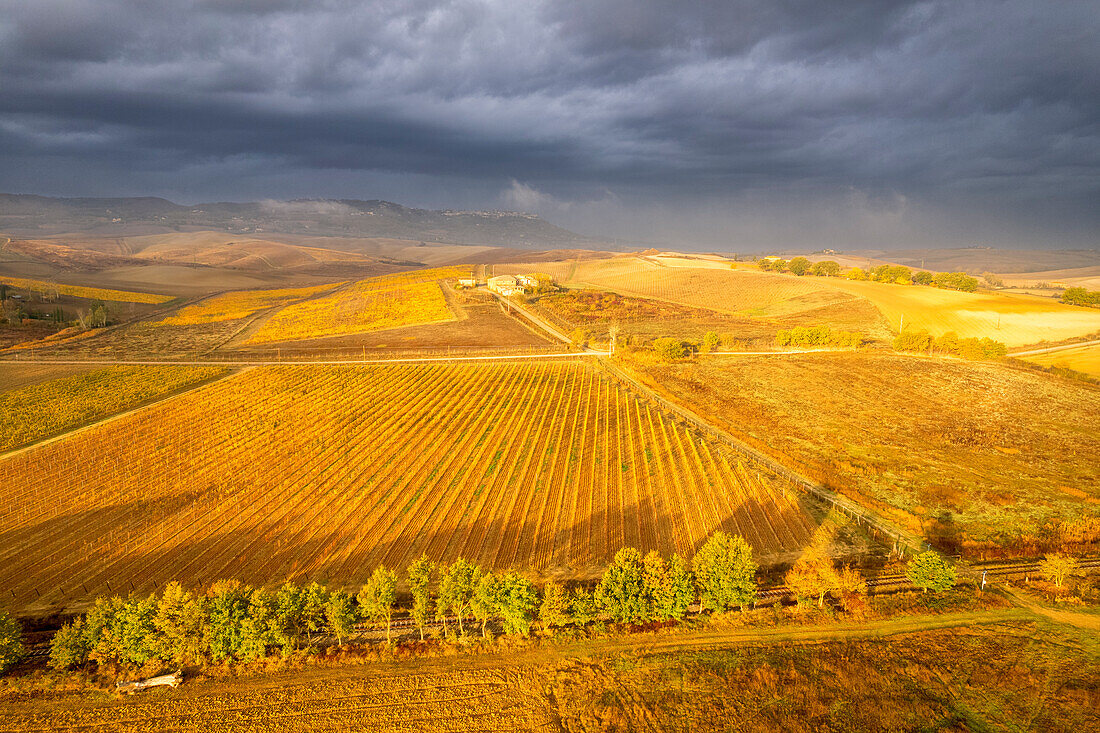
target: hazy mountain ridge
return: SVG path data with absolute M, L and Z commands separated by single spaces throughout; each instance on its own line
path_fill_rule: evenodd
M 200 229 L 217 229 L 236 234 L 281 233 L 352 237 L 375 237 L 525 248 L 596 247 L 605 243 L 556 226 L 532 214 L 502 211 L 469 211 L 416 209 L 381 200 L 323 199 L 301 199 L 288 201 L 218 202 L 185 206 L 157 197 L 111 198 L 58 198 L 18 194 L 0 194 L 0 230 L 17 236 L 30 237 L 77 231 L 94 232 L 102 237 Z

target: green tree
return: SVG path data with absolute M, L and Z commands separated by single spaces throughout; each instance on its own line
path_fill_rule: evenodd
M 910 562 L 906 573 L 907 577 L 912 583 L 926 592 L 930 589 L 938 592 L 948 590 L 956 584 L 956 570 L 949 562 L 936 552 L 930 550 L 919 555 Z
M 510 570 L 499 579 L 498 594 L 504 633 L 509 634 L 528 635 L 530 628 L 533 611 L 538 603 L 538 596 L 532 583 L 527 579 Z
M 329 627 L 337 636 L 338 644 L 342 646 L 342 639 L 351 634 L 357 619 L 357 610 L 352 598 L 349 594 L 341 590 L 337 590 L 330 593 L 325 604 L 325 617 Z
M 861 281 L 867 279 L 867 275 L 863 269 L 858 267 L 852 267 L 846 274 L 846 278 L 850 280 Z
M 471 598 L 470 605 L 473 616 L 480 622 L 483 637 L 487 636 L 487 621 L 501 613 L 501 597 L 502 587 L 499 579 L 493 573 L 484 573 L 478 580 Z
M 644 589 L 644 571 L 641 554 L 636 548 L 621 548 L 616 554 L 610 567 L 606 570 L 595 591 L 595 599 L 597 607 L 617 621 L 621 622 L 636 623 L 647 618 L 648 612 Z
M 249 593 L 246 615 L 241 621 L 238 648 L 235 656 L 242 661 L 252 661 L 266 657 L 270 647 L 277 645 L 280 640 L 279 630 L 280 626 L 277 596 L 262 589 L 254 589 Z
M 829 260 L 825 260 L 814 263 L 811 269 L 811 274 L 815 276 L 828 277 L 834 277 L 838 275 L 840 271 L 840 266 L 837 262 Z
M 154 648 L 157 658 L 182 664 L 199 661 L 205 652 L 203 627 L 205 614 L 202 602 L 178 583 L 173 581 L 166 585 L 156 605 L 154 624 L 156 630 Z
M 86 614 L 84 630 L 89 659 L 102 663 L 122 660 L 125 655 L 120 630 L 119 612 L 124 603 L 122 599 L 116 596 L 97 598 L 92 607 Z
M 287 581 L 275 594 L 275 644 L 280 646 L 284 655 L 297 648 L 301 635 L 305 631 L 304 612 L 305 599 L 301 588 Z
M 0 673 L 3 673 L 20 661 L 26 653 L 22 629 L 20 623 L 9 616 L 6 612 L 0 611 Z
M 1039 571 L 1042 575 L 1055 584 L 1056 587 L 1061 588 L 1067 577 L 1076 574 L 1079 565 L 1076 558 L 1059 553 L 1046 554 L 1040 565 Z
M 664 605 L 657 610 L 666 618 L 679 619 L 684 618 L 690 605 L 695 602 L 695 592 L 693 575 L 687 565 L 686 561 L 677 554 L 673 554 L 670 560 L 665 582 L 666 589 L 662 596 Z
M 566 590 L 561 584 L 554 581 L 550 581 L 543 587 L 542 600 L 539 611 L 539 619 L 544 630 L 548 630 L 551 626 L 563 626 L 571 622 L 572 618 L 569 611 L 570 599 Z
M 327 621 L 327 609 L 329 594 L 326 587 L 315 581 L 301 590 L 302 601 L 302 609 L 301 613 L 302 627 L 306 632 L 310 644 L 312 644 L 312 635 L 325 629 Z
M 209 647 L 212 659 L 217 662 L 238 656 L 242 648 L 245 621 L 248 617 L 251 589 L 235 580 L 221 580 L 214 583 L 208 591 L 207 611 L 205 628 L 207 636 L 206 643 Z
M 582 588 L 574 588 L 570 595 L 569 602 L 569 613 L 574 623 L 581 627 L 585 626 L 596 618 L 597 614 L 597 607 L 593 595 Z
M 422 642 L 424 639 L 424 629 L 431 617 L 431 608 L 430 585 L 434 565 L 424 553 L 422 556 L 412 563 L 408 569 L 409 585 L 413 600 L 411 614 L 419 630 Z
M 396 574 L 382 566 L 378 566 L 373 573 L 358 595 L 358 602 L 366 617 L 376 624 L 385 621 L 387 634 L 387 644 L 391 643 L 391 632 L 393 609 L 396 599 Z
M 65 624 L 55 633 L 50 645 L 50 652 L 49 667 L 60 670 L 80 666 L 87 662 L 89 649 L 87 640 L 84 632 L 85 622 L 83 617 L 79 617 Z
M 664 361 L 671 362 L 684 357 L 686 353 L 683 343 L 678 339 L 667 337 L 656 338 L 653 344 L 654 351 Z
M 443 613 L 448 609 L 458 617 L 459 629 L 460 634 L 464 634 L 463 618 L 468 610 L 473 593 L 481 575 L 480 568 L 460 558 L 448 566 L 443 566 L 440 577 L 438 605 Z
M 1100 291 L 1090 291 L 1083 287 L 1078 286 L 1068 288 L 1062 292 L 1061 299 L 1063 303 L 1080 306 L 1091 307 L 1095 307 L 1100 306 Z
M 923 271 L 919 271 L 913 274 L 913 280 L 914 284 L 923 285 L 933 285 L 933 275 L 931 272 Z
M 721 340 L 720 336 L 716 332 L 710 331 L 704 334 L 701 344 L 701 351 L 704 353 L 710 353 L 716 350 L 720 346 Z
M 695 556 L 693 563 L 696 579 L 700 592 L 703 607 L 718 612 L 723 612 L 735 606 L 745 607 L 755 601 L 757 594 L 755 575 L 758 566 L 752 556 L 752 548 L 744 538 L 738 535 L 731 536 L 720 531 L 711 536 Z
M 790 260 L 787 266 L 791 273 L 797 276 L 803 276 L 810 270 L 812 266 L 810 262 L 807 258 L 799 256 Z
M 645 620 L 667 620 L 668 616 L 662 611 L 671 605 L 671 600 L 668 596 L 668 588 L 667 579 L 668 569 L 664 560 L 657 551 L 651 551 L 643 557 L 643 593 L 645 606 L 644 615 Z

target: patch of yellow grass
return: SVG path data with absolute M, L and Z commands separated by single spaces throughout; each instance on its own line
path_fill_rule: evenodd
M 15 288 L 37 292 L 47 295 L 68 296 L 96 300 L 148 304 L 160 304 L 173 300 L 172 296 L 79 286 L 67 285 L 22 278 L 0 276 L 0 282 Z
M 160 322 L 156 325 L 193 325 L 241 319 L 268 308 L 286 305 L 305 298 L 334 289 L 342 283 L 335 283 L 309 287 L 265 290 L 230 292 L 208 298 L 199 303 L 186 306 Z
M 289 305 L 277 312 L 247 340 L 246 344 L 256 344 L 327 337 L 381 330 L 409 325 L 451 320 L 455 317 L 447 304 L 438 280 L 468 275 L 470 268 L 453 267 L 409 272 L 364 280 L 325 297 Z
M 1065 368 L 1084 373 L 1096 377 L 1100 377 L 1100 345 L 1093 345 L 1034 355 L 1026 358 L 1026 360 L 1041 365 Z
M 716 269 L 710 261 L 698 267 L 689 266 L 691 260 L 679 259 L 673 267 L 656 264 L 656 258 L 616 258 L 611 260 L 585 261 L 579 263 L 570 282 L 613 291 L 625 295 L 658 299 L 692 307 L 704 308 L 737 315 L 764 316 L 782 316 L 849 300 L 852 296 L 832 290 L 821 278 L 795 278 L 764 272 L 734 270 L 728 267 Z
M 1067 306 L 1048 298 L 1004 293 L 969 293 L 915 285 L 907 286 L 883 283 L 845 280 L 838 278 L 813 278 L 836 289 L 866 298 L 882 312 L 892 328 L 897 329 L 904 322 L 904 328 L 923 329 L 936 336 L 953 331 L 960 337 L 988 337 L 1012 347 L 1047 341 L 1055 342 L 1100 331 L 1100 311 Z

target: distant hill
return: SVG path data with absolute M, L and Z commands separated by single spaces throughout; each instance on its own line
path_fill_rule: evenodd
M 56 234 L 78 232 L 106 237 L 202 230 L 219 230 L 234 234 L 256 235 L 270 233 L 344 237 L 381 237 L 397 239 L 538 249 L 567 248 L 603 249 L 606 243 L 568 231 L 531 214 L 496 211 L 465 211 L 416 209 L 381 200 L 303 200 L 236 203 L 208 203 L 185 206 L 160 198 L 55 198 L 30 195 L 0 194 L 0 231 L 19 237 L 48 237 Z

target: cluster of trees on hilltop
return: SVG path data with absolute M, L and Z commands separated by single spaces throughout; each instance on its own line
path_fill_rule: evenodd
M 893 347 L 896 351 L 940 353 L 954 355 L 970 360 L 990 360 L 1004 358 L 1008 352 L 1004 343 L 986 337 L 959 338 L 955 332 L 949 332 L 937 338 L 932 337 L 926 330 L 906 330 L 893 339 Z
M 922 271 L 914 274 L 912 279 L 915 284 L 924 285 L 967 292 L 974 292 L 979 284 L 977 279 L 963 272 L 933 273 Z
M 1067 289 L 1061 294 L 1061 299 L 1063 303 L 1074 305 L 1092 307 L 1100 307 L 1100 291 L 1090 291 L 1083 287 L 1072 287 Z
M 920 271 L 915 273 L 907 266 L 883 264 L 866 270 L 859 267 L 852 267 L 844 275 L 847 279 L 902 284 L 918 284 L 970 292 L 976 290 L 978 283 L 977 279 L 963 272 L 935 273 Z M 798 276 L 807 275 L 834 277 L 840 275 L 841 267 L 836 261 L 827 260 L 811 263 L 806 257 L 796 257 L 789 260 L 770 258 L 757 260 L 758 267 L 764 271 L 787 272 Z
M 789 272 L 797 276 L 810 275 L 824 277 L 834 277 L 839 275 L 841 268 L 838 262 L 827 260 L 811 263 L 806 257 L 795 257 L 788 261 L 781 259 L 761 259 L 757 261 L 758 267 L 764 271 Z

